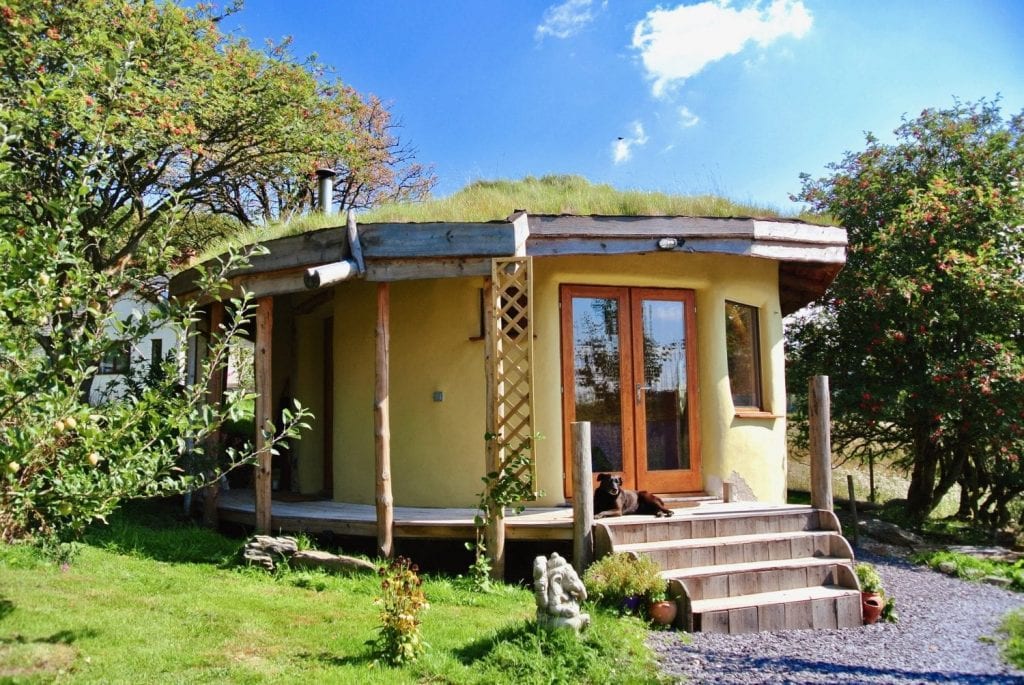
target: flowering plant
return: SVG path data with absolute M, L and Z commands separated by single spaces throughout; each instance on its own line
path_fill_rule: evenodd
M 419 614 L 430 606 L 421 587 L 422 581 L 418 575 L 418 567 L 407 558 L 399 557 L 380 567 L 378 572 L 381 577 L 381 595 L 375 599 L 375 604 L 381 607 L 381 624 L 378 637 L 370 642 L 376 657 L 375 663 L 384 663 L 395 666 L 415 661 L 425 650 L 428 645 L 421 639 Z

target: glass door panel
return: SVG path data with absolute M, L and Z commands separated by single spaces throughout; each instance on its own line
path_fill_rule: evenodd
M 694 414 L 696 409 L 695 368 L 692 346 L 688 344 L 694 330 L 692 293 L 687 291 L 636 289 L 632 291 L 632 312 L 635 330 L 632 347 L 634 363 L 637 478 L 643 488 L 662 492 L 695 490 L 701 487 L 700 473 L 695 465 Z
M 563 286 L 561 291 L 564 440 L 566 474 L 571 473 L 571 453 L 570 422 L 589 421 L 591 425 L 591 452 L 593 472 L 621 472 L 626 487 L 663 492 L 681 492 L 701 489 L 696 414 L 695 353 L 692 342 L 694 330 L 692 291 L 593 286 Z M 566 495 L 570 495 L 571 479 L 566 479 Z
M 689 468 L 688 426 L 686 420 L 687 398 L 687 374 L 685 340 L 685 322 L 683 302 L 643 300 L 641 304 L 642 324 L 642 355 L 643 381 L 636 391 L 644 413 L 647 471 L 653 471 Z
M 572 331 L 574 343 L 574 394 L 576 421 L 589 421 L 591 425 L 592 459 L 594 472 L 610 471 L 623 472 L 622 383 L 619 329 L 620 302 L 614 298 L 588 298 L 578 297 L 572 299 Z

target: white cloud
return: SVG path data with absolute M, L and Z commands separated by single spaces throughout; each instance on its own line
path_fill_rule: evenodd
M 679 113 L 681 125 L 685 128 L 688 128 L 696 125 L 700 122 L 700 118 L 689 110 L 686 106 L 679 107 Z
M 632 156 L 632 148 L 635 146 L 643 146 L 648 142 L 648 138 L 640 121 L 636 121 L 631 124 L 632 132 L 632 136 L 621 137 L 612 143 L 612 153 L 613 163 L 617 165 L 627 162 Z
M 596 17 L 593 6 L 593 0 L 564 0 L 562 3 L 550 6 L 544 13 L 541 24 L 536 27 L 535 36 L 537 40 L 541 40 L 546 36 L 565 39 L 579 32 Z M 602 10 L 606 3 L 602 3 L 601 8 Z
M 707 0 L 698 4 L 650 11 L 635 27 L 631 45 L 640 52 L 647 75 L 653 82 L 652 90 L 655 96 L 662 96 L 671 87 L 700 72 L 706 65 L 742 51 L 751 41 L 764 48 L 785 35 L 800 38 L 810 30 L 813 18 L 801 0 L 772 0 L 766 8 L 763 2 L 755 1 L 740 9 L 733 8 L 728 0 Z

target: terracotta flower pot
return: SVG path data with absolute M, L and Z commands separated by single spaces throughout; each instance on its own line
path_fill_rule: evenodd
M 879 619 L 884 605 L 881 595 L 877 593 L 862 592 L 862 614 L 864 624 L 873 624 Z
M 667 600 L 652 602 L 648 607 L 648 614 L 652 622 L 659 625 L 671 625 L 675 620 L 677 613 L 677 605 L 675 601 Z

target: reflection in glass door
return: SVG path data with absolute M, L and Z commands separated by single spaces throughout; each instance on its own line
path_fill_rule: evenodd
M 569 473 L 568 424 L 572 421 L 591 421 L 593 472 L 621 472 L 627 487 L 664 492 L 694 491 L 701 488 L 696 420 L 696 400 L 693 295 L 691 291 L 587 286 L 562 286 L 563 343 L 563 388 L 566 443 L 566 468 Z

